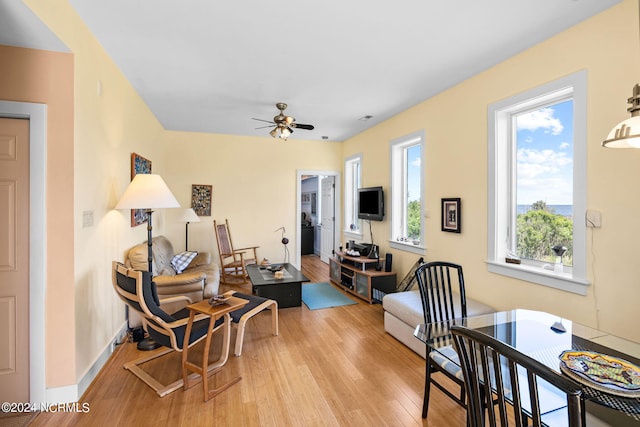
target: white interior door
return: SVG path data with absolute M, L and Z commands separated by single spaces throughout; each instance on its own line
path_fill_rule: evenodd
M 329 176 L 321 179 L 321 243 L 320 254 L 321 260 L 327 263 L 332 255 L 335 247 L 335 176 Z
M 29 120 L 1 118 L 0 123 L 0 344 L 0 400 L 8 402 L 29 402 L 29 230 Z

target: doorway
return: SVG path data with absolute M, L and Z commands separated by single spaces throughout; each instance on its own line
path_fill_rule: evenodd
M 295 257 L 296 266 L 301 266 L 301 256 L 311 253 L 309 240 L 312 235 L 312 253 L 320 257 L 328 264 L 328 258 L 338 246 L 340 237 L 340 176 L 338 171 L 297 170 L 297 201 L 296 205 L 297 249 Z M 330 187 L 331 191 L 328 191 L 327 182 L 332 182 Z M 325 185 L 323 190 L 323 180 Z M 333 204 L 331 208 L 328 204 Z
M 28 308 L 29 312 L 29 351 L 27 355 L 29 368 L 29 402 L 46 402 L 45 357 L 45 322 L 44 315 L 46 280 L 46 240 L 46 201 L 45 197 L 46 181 L 46 105 L 33 103 L 6 101 L 0 101 L 0 117 L 25 119 L 29 121 L 29 212 L 28 216 L 29 228 L 29 235 L 39 237 L 30 239 L 30 243 L 28 259 L 29 276 L 28 280 L 29 296 Z

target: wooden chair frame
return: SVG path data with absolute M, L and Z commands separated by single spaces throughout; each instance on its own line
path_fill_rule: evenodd
M 144 276 L 150 273 L 131 269 L 116 261 L 112 262 L 112 283 L 119 297 L 133 310 L 141 316 L 146 327 L 168 338 L 171 347 L 161 347 L 148 353 L 144 357 L 125 363 L 124 368 L 130 371 L 156 392 L 158 396 L 162 397 L 184 386 L 183 377 L 168 384 L 162 384 L 140 367 L 145 363 L 175 351 L 182 352 L 184 343 L 176 336 L 176 329 L 186 327 L 188 322 L 188 316 L 168 323 L 160 317 L 157 310 L 152 310 L 144 299 L 152 297 L 148 295 L 149 290 L 144 289 L 145 281 Z M 222 328 L 224 333 L 223 346 L 220 358 L 208 365 L 207 373 L 216 372 L 227 362 L 230 344 L 230 330 L 231 318 L 227 313 L 222 323 L 213 328 L 213 333 Z M 163 303 L 184 301 L 185 306 L 193 302 L 186 296 L 176 296 L 161 300 Z M 120 280 L 135 279 L 135 292 L 130 292 L 122 287 Z M 201 374 L 190 374 L 187 381 L 196 383 L 202 380 Z M 191 347 L 206 338 L 210 334 L 205 333 L 193 341 L 188 345 Z M 205 315 L 196 315 L 194 322 L 210 318 Z M 218 388 L 222 391 L 231 384 Z M 205 326 L 208 330 L 208 321 Z M 178 370 L 182 375 L 182 369 Z
M 232 241 L 228 221 L 226 218 L 224 223 L 218 223 L 214 219 L 214 229 L 216 237 L 221 266 L 221 282 L 227 284 L 244 284 L 249 283 L 246 265 L 257 263 L 257 248 L 260 246 L 253 246 L 234 249 Z
M 539 427 L 543 425 L 538 379 L 544 380 L 566 395 L 567 399 L 566 416 L 569 427 L 579 427 L 587 425 L 581 386 L 509 345 L 481 332 L 461 326 L 456 325 L 451 327 L 454 343 L 461 361 L 464 379 L 468 397 L 468 421 L 472 427 L 484 427 L 488 419 L 488 426 L 508 426 L 510 414 L 507 410 L 507 403 L 513 404 L 513 415 L 516 426 L 531 426 Z M 529 397 L 527 406 L 523 406 L 527 394 Z M 493 405 L 497 407 L 498 416 Z M 557 411 L 553 411 L 554 415 L 558 415 Z M 492 410 L 485 411 L 489 406 Z
M 244 335 L 246 327 L 246 324 L 253 316 L 266 309 L 270 310 L 271 314 L 272 330 L 272 334 L 276 337 L 279 333 L 278 310 L 277 300 L 265 299 L 262 303 L 256 306 L 242 315 L 236 323 L 235 316 L 232 315 L 233 322 L 237 324 L 237 329 L 235 347 L 234 352 L 235 356 L 240 356 L 242 352 L 242 348 L 244 340 Z M 232 290 L 224 293 L 230 296 L 236 295 L 236 291 Z M 238 293 L 238 297 L 242 298 L 244 296 Z

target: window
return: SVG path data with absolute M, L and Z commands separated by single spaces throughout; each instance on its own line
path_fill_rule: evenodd
M 397 249 L 406 250 L 418 253 L 422 253 L 424 249 L 424 226 L 423 181 L 424 173 L 423 169 L 424 161 L 424 133 L 421 131 L 392 141 L 390 150 L 391 168 L 391 246 Z
M 361 185 L 361 168 L 362 154 L 357 154 L 346 159 L 344 168 L 345 184 L 345 192 L 344 201 L 345 199 L 344 216 L 345 232 L 358 234 L 362 233 L 361 221 L 357 216 L 357 205 L 358 189 Z
M 488 259 L 489 271 L 586 295 L 585 221 L 586 197 L 586 72 L 580 72 L 489 106 L 489 144 Z

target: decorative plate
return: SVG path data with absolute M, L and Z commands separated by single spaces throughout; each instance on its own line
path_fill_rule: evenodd
M 603 392 L 625 397 L 633 398 L 640 397 L 640 368 L 630 362 L 617 358 L 599 353 L 587 351 L 565 351 L 559 356 L 561 371 L 577 381 L 588 386 Z
M 230 296 L 224 295 L 215 295 L 209 298 L 209 304 L 212 306 L 216 306 L 224 304 L 230 299 Z

